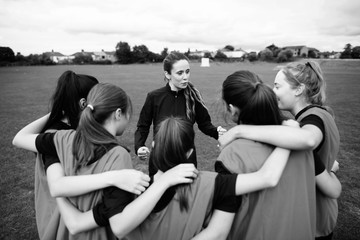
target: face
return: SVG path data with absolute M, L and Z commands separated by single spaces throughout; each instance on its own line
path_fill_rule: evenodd
M 172 90 L 177 91 L 183 89 L 185 89 L 188 85 L 190 74 L 190 68 L 189 64 L 187 60 L 180 60 L 176 62 L 175 62 L 172 67 L 171 73 L 164 72 L 167 79 L 169 79 L 169 84 Z
M 286 78 L 285 74 L 281 71 L 279 71 L 276 76 L 274 83 L 274 86 L 273 90 L 275 93 L 277 97 L 278 103 L 279 108 L 282 110 L 291 111 L 293 108 L 297 98 L 296 93 L 296 89 L 293 89 L 286 79 Z

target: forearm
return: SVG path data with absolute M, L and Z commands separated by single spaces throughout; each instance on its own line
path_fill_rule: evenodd
M 236 185 L 236 195 L 239 195 L 247 193 L 264 189 L 264 188 L 273 187 L 277 185 L 280 179 L 289 157 L 290 150 L 279 148 L 275 148 L 263 165 L 257 172 L 250 173 L 244 174 L 238 174 Z
M 342 190 L 342 186 L 336 175 L 332 172 L 328 173 L 326 169 L 322 173 L 316 176 L 316 185 L 319 190 L 325 195 L 330 198 L 337 199 L 340 195 Z
M 209 225 L 193 238 L 191 239 L 194 240 L 210 240 L 212 239 L 217 240 L 226 239 L 229 233 L 233 220 L 235 213 L 230 213 L 218 210 L 214 210 L 213 214 L 210 221 Z
M 275 125 L 264 126 L 244 125 L 239 125 L 234 127 L 235 138 L 243 138 L 266 143 L 276 146 L 288 149 L 296 150 L 313 149 L 316 143 L 310 131 L 300 128 L 296 128 L 287 126 Z
M 37 150 L 35 144 L 35 140 L 37 136 L 41 131 L 45 125 L 48 119 L 49 115 L 50 114 L 48 114 L 43 117 L 34 121 L 26 126 L 17 133 L 14 138 L 12 142 L 13 145 L 19 148 L 23 148 L 23 149 L 35 152 L 37 152 Z
M 125 236 L 140 224 L 151 212 L 160 198 L 167 188 L 167 187 L 164 183 L 160 183 L 154 182 L 147 190 L 132 202 L 126 206 L 121 214 L 118 214 L 110 218 L 110 223 L 113 233 L 120 239 Z
M 87 231 L 92 229 L 98 227 L 93 216 L 93 214 L 91 210 L 83 213 L 76 208 L 65 198 L 56 198 L 56 201 L 63 220 L 66 226 L 70 232 L 72 234 L 76 234 L 80 232 Z
M 112 185 L 112 177 L 113 171 L 105 172 L 104 173 L 87 175 L 70 176 L 66 176 L 60 177 L 56 180 L 52 181 L 49 181 L 49 187 L 52 197 L 66 197 L 77 196 L 108 187 Z

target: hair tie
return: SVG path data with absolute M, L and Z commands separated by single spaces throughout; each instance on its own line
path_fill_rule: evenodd
M 258 87 L 261 83 L 262 82 L 256 82 L 254 86 L 255 89 L 259 88 Z
M 94 107 L 90 104 L 88 104 L 87 107 L 89 107 L 91 110 L 92 112 L 94 109 Z

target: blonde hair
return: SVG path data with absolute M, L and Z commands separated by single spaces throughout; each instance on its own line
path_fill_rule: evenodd
M 312 104 L 321 105 L 321 106 L 325 104 L 326 96 L 326 85 L 320 65 L 316 62 L 312 61 L 301 63 L 291 63 L 287 65 L 281 69 L 285 75 L 287 80 L 292 87 L 295 88 L 302 84 L 305 86 L 304 96 L 306 97 L 307 102 Z

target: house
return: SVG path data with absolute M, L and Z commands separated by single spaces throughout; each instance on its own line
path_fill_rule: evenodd
M 218 50 L 220 51 L 228 57 L 226 58 L 241 58 L 246 54 L 248 53 L 240 48 L 236 49 L 233 51 L 230 50 L 226 48 L 225 48 Z
M 335 52 L 331 54 L 327 57 L 330 59 L 339 59 L 341 55 L 341 53 L 339 52 Z
M 211 51 L 204 50 L 200 51 L 198 50 L 194 50 L 196 51 L 189 52 L 188 55 L 191 59 L 191 57 L 197 58 L 201 58 L 205 56 L 205 54 L 209 54 L 213 57 L 214 57 L 214 53 L 209 52 Z
M 46 52 L 43 54 L 50 58 L 53 62 L 57 63 L 61 63 L 66 61 L 70 61 L 71 59 L 71 57 L 69 56 L 67 56 L 59 52 L 54 52 L 54 50 L 50 51 L 52 52 Z
M 93 52 L 92 57 L 93 61 L 100 61 L 98 62 L 105 61 L 111 61 L 112 63 L 116 62 L 115 51 L 111 52 L 107 52 L 103 50 L 100 52 Z
M 82 48 L 81 52 L 77 52 L 71 55 L 72 57 L 73 55 L 73 58 L 80 56 L 92 56 L 93 54 L 93 52 L 85 52 Z
M 305 46 L 289 46 L 281 48 L 284 50 L 291 50 L 293 52 L 293 56 L 296 57 L 306 57 L 308 56 L 309 48 L 308 48 Z

